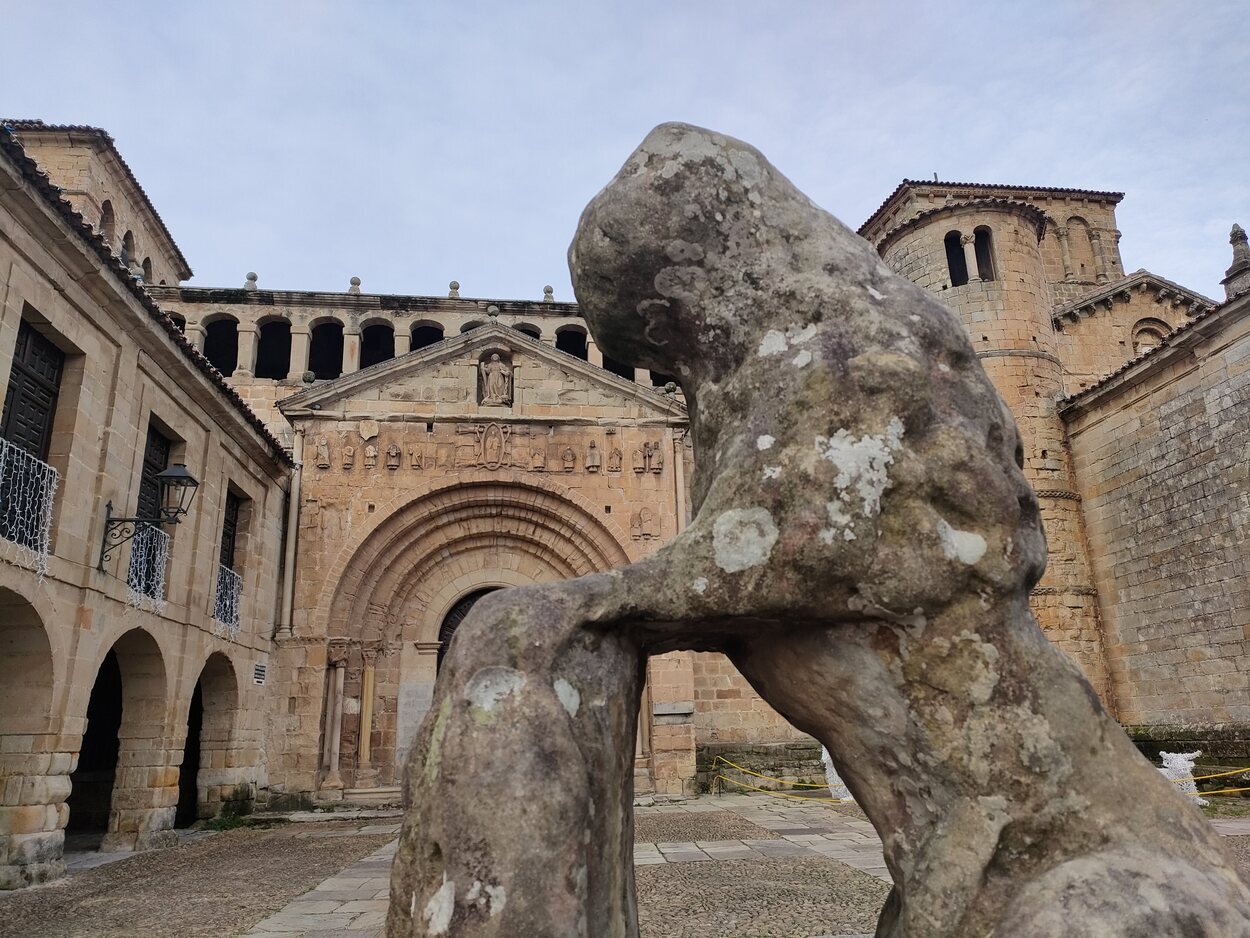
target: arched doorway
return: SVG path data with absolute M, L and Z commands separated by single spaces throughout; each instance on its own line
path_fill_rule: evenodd
M 436 669 L 441 669 L 442 662 L 448 650 L 452 638 L 456 630 L 477 602 L 484 596 L 493 591 L 498 587 L 489 587 L 474 591 L 464 596 L 456 602 L 444 618 L 438 634 L 439 647 L 436 660 Z
M 245 769 L 228 765 L 234 761 L 226 755 L 234 745 L 234 731 L 239 704 L 236 673 L 229 659 L 222 653 L 213 653 L 207 660 L 195 685 L 188 710 L 187 729 L 179 778 L 178 799 L 174 823 L 176 827 L 188 827 L 198 819 L 213 817 L 220 813 L 247 813 L 255 796 L 251 784 L 240 775 Z
M 83 836 L 76 841 L 80 846 L 100 838 L 100 850 L 144 849 L 170 845 L 177 839 L 171 830 L 177 797 L 176 781 L 168 771 L 172 761 L 166 734 L 167 683 L 163 656 L 154 638 L 142 629 L 133 629 L 120 637 L 102 659 L 86 709 L 86 723 L 78 766 L 71 777 L 68 831 Z
M 51 644 L 42 620 L 30 602 L 15 592 L 0 587 L 0 781 L 7 783 L 0 786 L 0 890 L 26 886 L 55 878 L 65 872 L 62 857 L 63 835 L 58 819 L 64 812 L 56 810 L 46 813 L 39 830 L 30 831 L 32 805 L 46 805 L 58 809 L 64 797 L 64 776 L 53 776 L 45 744 L 53 730 L 54 668 Z
M 336 578 L 325 630 L 337 652 L 331 656 L 323 716 L 321 780 L 353 788 L 363 783 L 385 787 L 398 782 L 406 752 L 432 698 L 434 683 L 451 635 L 477 600 L 496 589 L 556 581 L 607 570 L 628 563 L 624 534 L 553 484 L 493 478 L 463 479 L 418 498 L 387 516 L 346 560 L 341 574 Z

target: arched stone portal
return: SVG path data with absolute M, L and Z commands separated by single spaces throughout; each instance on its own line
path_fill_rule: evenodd
M 451 640 L 459 626 L 479 600 L 497 588 L 489 587 L 468 593 L 460 599 L 456 603 L 444 618 L 438 634 L 438 639 L 440 646 L 437 653 L 436 669 L 441 669 L 442 662 L 449 648 Z
M 331 649 L 327 679 L 321 787 L 384 787 L 398 782 L 406 750 L 431 701 L 442 646 L 440 631 L 466 600 L 496 589 L 565 579 L 610 569 L 629 562 L 624 538 L 611 522 L 596 517 L 581 500 L 553 485 L 485 478 L 462 481 L 420 496 L 385 516 L 344 563 L 336 584 L 326 626 Z

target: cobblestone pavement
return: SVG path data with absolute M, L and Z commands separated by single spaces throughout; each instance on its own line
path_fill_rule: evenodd
M 0 896 L 0 937 L 55 938 L 246 935 L 250 938 L 376 938 L 382 934 L 398 820 L 393 817 L 363 817 L 355 820 L 292 824 L 272 831 L 235 831 L 207 836 L 195 835 L 177 849 L 140 854 L 93 869 L 93 857 L 76 858 L 72 874 L 57 884 Z M 642 938 L 799 938 L 870 933 L 888 889 L 888 877 L 875 831 L 854 809 L 746 795 L 728 795 L 636 809 L 636 860 Z M 1250 878 L 1250 818 L 1215 818 L 1211 823 L 1226 838 L 1244 874 Z

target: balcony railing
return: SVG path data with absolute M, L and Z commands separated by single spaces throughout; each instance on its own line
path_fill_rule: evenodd
M 135 525 L 135 533 L 130 542 L 131 550 L 127 579 L 130 604 L 138 608 L 163 613 L 166 602 L 166 577 L 171 536 L 152 524 L 140 523 Z
M 237 637 L 240 627 L 240 607 L 242 583 L 242 576 L 228 567 L 219 565 L 213 615 L 214 633 L 231 639 Z
M 0 555 L 18 565 L 33 570 L 41 577 L 47 575 L 53 508 L 60 477 L 57 470 L 8 441 L 0 438 L 0 540 Z

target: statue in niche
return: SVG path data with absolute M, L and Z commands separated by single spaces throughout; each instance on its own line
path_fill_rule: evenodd
M 608 456 L 608 463 L 607 468 L 608 472 L 622 472 L 623 455 L 622 451 L 618 448 L 614 446 Z
M 601 465 L 601 455 L 596 443 L 593 440 L 589 442 L 585 458 L 585 468 L 588 473 L 597 473 Z
M 318 437 L 316 445 L 316 464 L 318 468 L 325 469 L 330 468 L 330 455 L 327 436 L 322 435 Z
M 408 454 L 410 467 L 415 470 L 421 470 L 423 467 L 423 447 L 419 444 L 409 444 L 408 449 Z
M 663 471 L 664 461 L 664 457 L 661 443 L 657 443 L 651 444 L 649 453 L 648 466 L 651 472 L 658 474 Z
M 497 470 L 508 458 L 508 443 L 512 428 L 493 423 L 483 426 L 479 425 L 473 428 L 476 436 L 476 465 L 491 470 Z
M 367 470 L 376 468 L 378 453 L 376 446 L 371 443 L 365 447 L 364 460 L 364 466 Z
M 354 466 L 356 452 L 354 446 L 348 445 L 343 448 L 342 455 L 342 465 L 344 470 L 351 470 Z
M 398 444 L 393 441 L 388 444 L 386 452 L 387 457 L 386 461 L 386 465 L 389 470 L 397 470 L 400 465 L 402 452 Z
M 510 365 L 502 360 L 500 354 L 496 352 L 490 354 L 489 361 L 482 361 L 479 365 L 482 389 L 481 403 L 485 405 L 509 405 L 512 401 L 512 370 Z
M 650 443 L 644 443 L 643 446 L 634 450 L 632 456 L 632 467 L 634 472 L 640 474 L 646 471 L 648 461 L 650 453 Z
M 884 841 L 887 866 L 895 880 L 874 932 L 881 938 L 1247 935 L 1250 896 L 1215 828 L 1139 752 L 1071 661 L 1044 635 L 1029 611 L 1028 596 L 1045 571 L 1046 545 L 1037 500 L 1014 457 L 1021 434 L 980 363 L 958 314 L 887 267 L 870 244 L 813 204 L 751 146 L 681 123 L 658 127 L 583 213 L 568 259 L 580 310 L 604 354 L 682 377 L 691 398 L 717 401 L 689 413 L 696 441 L 693 520 L 670 544 L 645 559 L 601 573 L 491 593 L 475 605 L 448 652 L 407 764 L 404 825 L 392 870 L 388 936 L 586 935 L 637 938 L 631 794 L 639 699 L 648 656 L 677 648 L 721 651 L 770 704 L 828 748 L 835 767 Z M 782 461 L 796 469 L 785 487 L 762 484 L 762 471 Z M 813 355 L 803 368 L 786 349 L 806 344 Z M 766 454 L 753 444 L 764 431 L 777 437 Z M 756 210 L 749 240 L 736 236 Z M 687 243 L 678 262 L 666 246 Z
M 531 461 L 530 470 L 541 472 L 546 470 L 546 450 L 542 447 L 534 447 L 531 452 Z
M 572 472 L 575 468 L 575 463 L 576 457 L 575 452 L 571 446 L 566 446 L 562 453 L 563 468 L 565 472 Z

